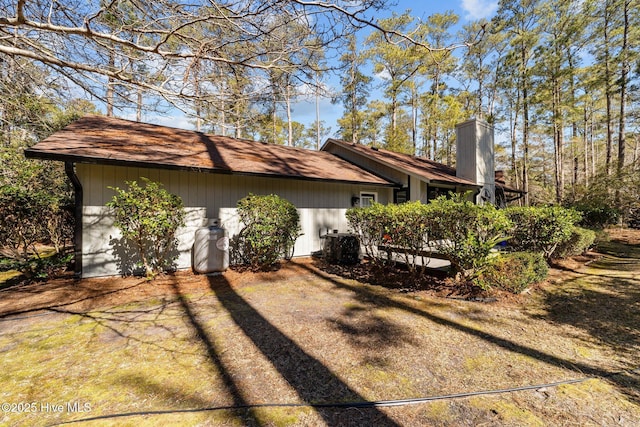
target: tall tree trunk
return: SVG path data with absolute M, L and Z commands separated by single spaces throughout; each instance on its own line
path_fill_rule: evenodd
M 235 105 L 235 138 L 242 138 L 242 132 L 241 113 L 241 107 L 239 102 L 238 101 Z
M 352 63 L 349 70 L 350 72 L 350 78 L 352 83 L 351 87 L 352 89 L 350 92 L 350 108 L 352 139 L 352 143 L 355 144 L 358 142 L 357 127 L 356 107 L 357 103 L 357 95 L 355 85 L 353 82 L 355 82 L 355 64 Z
M 606 115 L 606 157 L 605 166 L 607 175 L 611 175 L 612 147 L 613 134 L 612 123 L 613 118 L 612 115 L 612 105 L 613 91 L 611 78 L 610 41 L 609 27 L 611 18 L 610 11 L 610 2 L 606 0 L 604 15 L 604 35 L 604 51 L 605 81 Z
M 579 180 L 579 173 L 580 163 L 578 145 L 579 143 L 578 118 L 577 114 L 574 110 L 571 114 L 571 127 L 572 131 L 571 140 L 571 146 L 573 162 L 573 172 L 571 185 L 572 191 L 572 200 L 575 201 L 577 189 L 577 185 Z M 569 49 L 568 61 L 570 76 L 570 101 L 572 109 L 576 108 L 576 86 L 575 82 L 576 78 L 575 72 L 574 59 Z M 586 172 L 586 166 L 585 168 L 585 174 Z
M 520 100 L 520 92 L 518 88 L 516 99 L 516 105 L 511 107 L 513 113 L 509 113 L 510 120 L 511 146 L 511 161 L 513 173 L 515 180 L 515 184 L 516 188 L 520 188 L 520 184 L 521 180 L 516 156 L 517 150 L 517 131 L 518 115 Z
M 623 30 L 623 42 L 622 49 L 620 54 L 622 58 L 620 66 L 621 67 L 620 82 L 620 109 L 618 135 L 618 160 L 617 171 L 619 177 L 621 175 L 625 164 L 625 155 L 626 145 L 625 126 L 626 122 L 625 111 L 626 98 L 628 74 L 629 70 L 628 49 L 629 16 L 628 16 L 630 0 L 623 0 L 624 7 L 623 12 L 624 23 Z
M 288 133 L 287 146 L 293 146 L 293 129 L 291 111 L 291 96 L 290 89 L 291 87 L 288 81 L 285 88 L 286 98 L 286 109 L 287 119 Z
M 563 128 L 560 107 L 560 94 L 559 83 L 556 77 L 554 75 L 552 85 L 552 99 L 553 121 L 553 126 L 555 153 L 554 159 L 555 169 L 556 203 L 562 203 L 564 195 L 563 193 L 564 187 L 564 170 L 563 166 L 564 148 Z
M 142 112 L 143 94 L 142 89 L 138 89 L 137 91 L 136 116 L 136 121 L 141 123 L 142 119 Z
M 227 135 L 226 114 L 227 104 L 224 95 L 221 97 L 221 101 L 220 120 L 221 133 L 222 137 Z
M 590 122 L 590 130 L 589 134 L 591 149 L 591 176 L 596 176 L 597 170 L 597 163 L 596 158 L 597 160 L 598 155 L 595 143 L 594 132 L 594 128 L 593 117 L 592 115 Z
M 202 125 L 202 114 L 200 98 L 200 83 L 199 79 L 197 66 L 195 66 L 193 72 L 194 76 L 195 96 L 196 96 L 195 103 L 196 127 L 196 131 L 200 132 Z
M 107 81 L 106 96 L 106 113 L 107 117 L 114 117 L 114 88 L 115 82 L 113 78 L 109 77 Z M 113 55 L 110 50 L 108 65 L 111 72 L 115 66 L 115 61 Z
M 274 92 L 273 96 L 272 105 L 273 110 L 272 113 L 272 143 L 276 143 L 277 139 L 277 113 L 276 106 L 277 108 L 276 100 L 276 96 Z
M 524 202 L 525 206 L 529 206 L 530 201 L 529 192 L 529 144 L 528 140 L 529 132 L 529 118 L 528 103 L 527 90 L 526 86 L 523 90 L 523 135 L 522 139 L 523 143 L 522 177 L 522 189 L 525 193 L 524 198 Z
M 583 128 L 583 135 L 584 157 L 584 170 L 585 186 L 588 190 L 589 186 L 589 149 L 588 126 L 588 120 L 587 109 L 585 105 L 583 112 L 583 121 L 584 119 Z
M 395 137 L 395 132 L 397 128 L 397 115 L 398 103 L 397 96 L 398 98 L 397 92 L 395 89 L 392 93 L 391 106 L 391 126 L 392 132 Z
M 320 103 L 319 98 L 320 84 L 318 74 L 316 71 L 315 105 L 316 121 L 316 150 L 319 150 L 321 145 L 320 113 Z
M 411 99 L 412 121 L 412 133 L 413 155 L 416 155 L 417 151 L 417 137 L 418 115 L 418 107 L 417 96 L 418 98 L 417 90 L 414 83 L 411 89 Z
M 520 52 L 521 56 L 521 77 L 523 116 L 523 133 L 522 137 L 523 147 L 522 174 L 522 190 L 525 192 L 524 197 L 524 202 L 525 206 L 529 206 L 530 202 L 529 187 L 529 107 L 528 90 L 527 67 L 527 51 L 523 45 Z

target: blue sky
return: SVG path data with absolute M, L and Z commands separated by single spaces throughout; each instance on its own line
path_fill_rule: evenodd
M 376 18 L 384 18 L 391 15 L 394 11 L 399 14 L 409 10 L 417 18 L 424 19 L 435 13 L 441 13 L 451 10 L 460 17 L 459 27 L 471 21 L 483 18 L 491 19 L 497 9 L 497 0 L 451 0 L 447 2 L 423 0 L 395 0 L 396 5 L 385 14 L 381 14 Z M 331 137 L 338 131 L 337 121 L 342 115 L 342 106 L 331 104 L 329 99 L 321 98 L 320 103 L 320 120 L 331 128 Z M 316 104 L 314 98 L 307 101 L 300 101 L 294 104 L 292 114 L 294 120 L 308 125 L 316 121 Z M 142 120 L 154 123 L 190 129 L 195 128 L 188 118 L 180 114 L 163 115 L 147 114 Z M 339 90 L 339 80 L 335 77 L 326 82 L 335 90 Z M 371 95 L 375 96 L 375 88 Z
M 473 20 L 483 18 L 489 18 L 497 10 L 497 0 L 452 0 L 448 1 L 410 0 L 396 0 L 397 6 L 393 7 L 395 11 L 401 13 L 408 9 L 412 11 L 413 15 L 420 18 L 425 18 L 434 13 L 440 13 L 448 10 L 452 10 L 461 17 L 462 21 Z
M 423 20 L 435 13 L 442 13 L 451 10 L 461 18 L 458 25 L 459 29 L 468 22 L 484 18 L 490 19 L 497 9 L 497 1 L 489 0 L 453 0 L 449 2 L 410 0 L 398 0 L 396 6 L 386 14 L 378 17 L 383 18 L 390 15 L 394 11 L 399 14 L 409 10 L 415 17 Z M 320 120 L 325 122 L 326 126 L 330 126 L 332 135 L 338 130 L 337 121 L 342 115 L 342 106 L 334 105 L 327 99 L 320 99 Z M 305 124 L 315 123 L 316 115 L 316 109 L 315 100 L 310 100 L 306 102 L 298 102 L 293 108 L 293 114 L 294 120 Z M 339 90 L 339 82 L 335 78 L 328 82 L 334 89 Z

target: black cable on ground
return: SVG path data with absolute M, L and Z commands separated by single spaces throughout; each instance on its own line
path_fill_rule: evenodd
M 0 318 L 0 322 L 12 321 L 17 320 L 21 320 L 33 318 L 46 316 L 54 314 L 57 314 L 54 312 L 46 312 L 44 313 L 34 314 L 22 316 L 14 316 L 10 314 L 6 317 L 2 317 Z
M 581 378 L 566 380 L 543 384 L 500 389 L 458 393 L 445 395 L 418 398 L 391 400 L 348 402 L 304 403 L 272 403 L 237 405 L 185 409 L 141 411 L 98 416 L 52 424 L 54 426 L 85 422 L 114 418 L 120 418 L 137 416 L 160 415 L 183 413 L 190 413 L 229 410 L 243 410 L 259 408 L 284 407 L 297 408 L 301 407 L 322 408 L 357 408 L 362 409 L 411 405 L 430 402 L 431 401 L 456 399 L 484 395 L 491 395 L 555 387 L 566 384 L 575 384 L 598 378 L 600 377 L 585 377 Z M 608 378 L 629 373 L 640 374 L 640 367 L 607 374 L 599 378 Z

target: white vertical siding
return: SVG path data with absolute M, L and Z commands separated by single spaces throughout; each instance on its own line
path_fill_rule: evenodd
M 189 268 L 191 264 L 191 250 L 196 229 L 204 225 L 207 218 L 220 218 L 223 226 L 233 235 L 240 231 L 240 226 L 236 212 L 236 205 L 239 200 L 251 193 L 260 195 L 277 194 L 292 202 L 299 210 L 303 236 L 296 242 L 294 255 L 307 255 L 321 249 L 320 233 L 327 229 L 347 231 L 345 213 L 351 203 L 351 197 L 363 191 L 374 191 L 378 193 L 380 203 L 392 202 L 392 192 L 391 188 L 358 185 L 232 175 L 111 166 L 77 164 L 77 172 L 84 190 L 83 224 L 83 273 L 84 277 L 121 274 L 130 271 L 132 262 L 125 249 L 116 245 L 121 233 L 113 225 L 113 219 L 106 207 L 114 193 L 108 186 L 125 188 L 125 181 L 138 180 L 143 177 L 162 182 L 167 190 L 181 197 L 187 211 L 186 225 L 178 231 L 179 253 L 176 263 L 178 268 Z
M 412 201 L 422 201 L 421 195 L 422 187 L 421 189 L 422 181 L 420 178 L 413 176 L 409 176 L 409 184 L 410 192 L 409 199 Z

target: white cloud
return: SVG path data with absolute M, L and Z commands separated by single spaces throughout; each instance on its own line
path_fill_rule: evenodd
M 176 128 L 190 130 L 195 130 L 194 120 L 188 117 L 183 113 L 176 110 L 163 114 L 145 114 L 143 118 L 143 122 Z M 136 119 L 132 118 L 130 119 L 134 120 Z
M 461 7 L 466 13 L 465 17 L 468 19 L 475 19 L 488 18 L 495 13 L 498 7 L 498 2 L 494 0 L 461 0 Z

